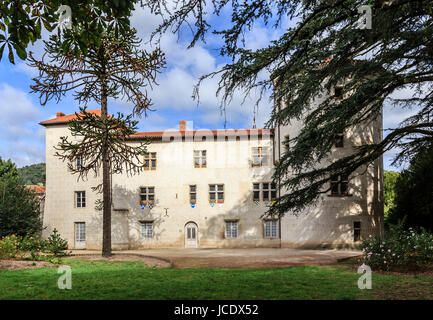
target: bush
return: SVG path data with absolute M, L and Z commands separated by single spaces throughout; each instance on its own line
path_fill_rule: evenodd
M 46 251 L 52 254 L 56 257 L 62 256 L 66 255 L 65 250 L 67 250 L 68 246 L 68 244 L 66 240 L 61 238 L 60 235 L 56 229 L 54 229 L 52 233 L 49 237 L 47 243 Z
M 16 257 L 20 250 L 20 238 L 12 234 L 13 235 L 3 237 L 0 241 L 0 259 L 8 259 Z
M 0 190 L 2 190 L 2 197 L 0 203 L 0 237 L 8 236 L 13 234 L 17 236 L 23 236 L 40 232 L 41 229 L 39 200 L 34 192 L 22 185 L 15 165 L 10 161 L 3 161 L 0 157 Z M 8 192 L 3 192 L 5 190 Z
M 433 262 L 433 235 L 423 229 L 418 232 L 411 228 L 407 231 L 403 229 L 401 224 L 396 226 L 391 226 L 389 231 L 387 231 L 384 238 L 371 237 L 362 241 L 362 248 L 364 255 L 364 263 L 373 269 L 380 270 L 389 270 L 398 266 L 415 267 L 424 266 Z
M 26 257 L 27 260 L 30 253 L 30 260 L 39 260 L 43 258 L 42 253 L 48 253 L 55 257 L 66 256 L 65 250 L 67 249 L 67 241 L 61 238 L 56 229 L 55 228 L 47 240 L 39 238 L 37 235 L 27 235 L 23 237 L 19 237 L 13 234 L 13 235 L 3 237 L 0 241 L 0 259 L 12 259 L 17 257 L 22 258 Z M 49 259 L 49 256 L 45 257 Z
M 46 240 L 38 238 L 37 234 L 32 236 L 25 236 L 21 241 L 20 246 L 20 250 L 24 252 L 29 252 L 31 256 L 32 260 L 36 260 L 39 256 L 45 249 L 47 245 Z

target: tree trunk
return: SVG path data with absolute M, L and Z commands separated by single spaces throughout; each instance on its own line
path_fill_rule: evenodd
M 104 132 L 102 143 L 102 174 L 103 186 L 102 190 L 103 194 L 103 235 L 102 252 L 102 256 L 107 257 L 111 256 L 112 251 L 111 246 L 111 188 L 110 165 L 109 161 L 107 137 L 108 132 Z M 107 107 L 107 90 L 105 80 L 103 80 L 101 87 L 101 115 L 102 119 L 106 119 L 108 114 Z

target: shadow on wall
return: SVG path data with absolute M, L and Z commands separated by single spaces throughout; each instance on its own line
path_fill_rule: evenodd
M 291 229 L 293 233 L 285 245 L 305 247 L 355 247 L 360 244 L 354 242 L 353 225 L 354 221 L 361 221 L 361 239 L 373 235 L 382 235 L 383 228 L 382 159 L 380 158 L 367 167 L 362 167 L 350 175 L 349 188 L 349 196 L 329 196 L 329 193 L 321 195 L 316 203 L 312 204 L 304 213 L 305 217 L 289 218 L 289 224 L 293 223 L 297 225 Z M 346 141 L 348 145 L 341 149 L 334 149 L 330 155 L 329 161 L 331 162 L 355 150 L 355 145 L 372 144 L 373 136 L 379 134 L 373 126 L 369 125 L 362 129 L 358 128 L 355 133 L 351 132 Z
M 151 214 L 148 205 L 143 211 L 139 205 L 139 192 L 133 192 L 123 187 L 117 185 L 113 187 L 112 223 L 111 227 L 112 231 L 112 246 L 113 250 L 131 249 L 140 246 L 142 239 L 140 238 L 141 232 L 141 224 L 136 222 L 143 222 L 152 221 L 154 225 L 153 240 L 156 242 L 160 240 L 165 230 L 160 227 L 165 220 L 161 217 L 157 217 Z M 88 236 L 87 249 L 98 249 L 102 248 L 102 209 L 90 218 L 87 224 Z M 123 204 L 127 203 L 135 203 L 130 200 L 137 202 L 137 209 Z M 159 202 L 156 198 L 155 205 L 158 206 Z
M 252 181 L 239 186 L 239 192 L 242 196 L 235 204 L 229 207 L 230 201 L 226 201 L 220 209 L 218 203 L 212 208 L 209 203 L 198 203 L 199 206 L 208 206 L 204 217 L 200 217 L 196 220 L 187 214 L 183 217 L 176 217 L 176 222 L 169 223 L 170 216 L 165 215 L 160 200 L 156 199 L 156 207 L 160 213 L 156 214 L 147 207 L 143 210 L 139 207 L 139 191 L 127 189 L 117 184 L 113 188 L 112 236 L 113 248 L 128 249 L 146 247 L 161 247 L 165 246 L 184 247 L 184 228 L 187 223 L 193 221 L 198 225 L 199 247 L 280 247 L 280 231 L 276 239 L 268 239 L 264 237 L 264 223 L 262 216 L 267 209 L 262 201 L 257 207 L 253 202 L 251 192 L 252 182 L 269 182 L 270 176 L 264 176 L 252 169 L 251 173 Z M 325 194 L 320 197 L 316 204 L 309 207 L 301 216 L 296 218 L 286 213 L 287 228 L 281 231 L 286 233 L 283 237 L 288 244 L 298 247 L 318 247 L 353 246 L 353 221 L 361 221 L 361 237 L 364 238 L 371 234 L 381 233 L 383 221 L 382 182 L 382 164 L 380 159 L 369 166 L 368 170 L 361 168 L 351 175 L 349 190 L 351 196 L 337 197 L 331 197 Z M 370 125 L 366 130 L 359 130 L 356 134 L 356 145 L 371 143 L 372 137 L 375 133 Z M 152 221 L 154 225 L 153 232 L 153 239 L 141 239 L 140 221 Z M 94 229 L 99 236 L 96 242 L 101 244 L 102 236 L 102 212 L 90 221 L 89 230 Z M 225 233 L 225 221 L 238 221 L 238 237 L 233 239 L 227 239 Z M 353 152 L 355 143 L 349 144 L 354 139 L 349 137 L 348 145 L 342 150 L 337 150 L 331 154 L 330 162 L 341 156 L 343 152 Z M 169 232 L 179 231 L 178 236 L 167 237 Z M 198 210 L 190 208 L 189 201 L 181 204 L 190 210 Z M 226 199 L 231 195 L 226 193 Z M 164 239 L 174 239 L 168 241 Z

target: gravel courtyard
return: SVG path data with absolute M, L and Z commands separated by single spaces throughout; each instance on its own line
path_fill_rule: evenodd
M 361 251 L 353 250 L 306 250 L 286 248 L 259 248 L 237 249 L 189 249 L 183 248 L 179 249 L 170 248 L 166 249 L 150 249 L 136 250 L 114 251 L 113 253 L 117 255 L 136 255 L 160 258 L 172 261 L 174 267 L 179 268 L 265 268 L 300 266 L 311 266 L 331 264 L 343 259 L 361 255 Z M 72 253 L 78 255 L 100 255 L 101 251 L 79 250 L 73 250 Z

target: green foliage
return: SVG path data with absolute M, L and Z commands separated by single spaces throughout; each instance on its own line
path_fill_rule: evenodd
M 83 34 L 77 40 L 81 49 L 84 53 L 88 45 L 94 44 L 99 42 L 102 28 L 109 28 L 113 30 L 118 34 L 129 28 L 129 19 L 135 3 L 139 0 L 118 0 L 114 1 L 92 0 L 76 0 L 72 1 L 54 0 L 22 0 L 18 1 L 14 0 L 4 0 L 0 2 L 0 30 L 5 33 L 0 35 L 0 61 L 7 44 L 8 56 L 10 63 L 15 63 L 14 51 L 24 61 L 27 57 L 27 46 L 36 42 L 41 36 L 44 27 L 49 33 L 57 28 L 58 34 L 60 34 L 60 23 L 59 25 L 60 12 L 57 12 L 60 6 L 66 4 L 71 8 L 72 14 L 72 26 L 79 24 L 83 27 Z M 80 54 L 81 50 L 74 53 Z
M 145 148 L 145 144 L 141 143 L 137 146 L 132 146 L 126 142 L 135 131 L 137 122 L 133 120 L 131 115 L 125 117 L 121 114 L 114 118 L 108 114 L 108 98 L 117 98 L 122 97 L 133 105 L 133 114 L 137 115 L 146 114 L 152 104 L 145 87 L 156 84 L 156 76 L 165 65 L 165 56 L 158 48 L 150 53 L 140 49 L 141 41 L 136 35 L 136 29 L 129 29 L 119 33 L 108 27 L 102 29 L 96 42 L 83 47 L 79 40 L 80 36 L 89 36 L 85 29 L 79 24 L 74 26 L 72 31 L 66 32 L 62 37 L 52 36 L 44 43 L 48 61 L 42 56 L 40 61 L 30 54 L 29 65 L 38 69 L 38 76 L 33 79 L 35 84 L 31 86 L 32 92 L 39 93 L 40 104 L 45 105 L 48 100 L 55 99 L 59 102 L 66 92 L 73 91 L 77 101 L 84 104 L 90 101 L 100 104 L 101 116 L 87 113 L 85 107 L 80 108 L 81 114 L 76 113 L 77 119 L 71 121 L 69 128 L 72 135 L 79 135 L 84 138 L 72 142 L 66 137 L 61 137 L 61 141 L 56 148 L 59 152 L 56 155 L 63 160 L 68 160 L 70 172 L 78 174 L 83 180 L 91 170 L 96 176 L 102 172 L 102 184 L 92 188 L 103 194 L 103 254 L 108 257 L 111 253 L 111 173 L 125 170 L 127 174 L 134 174 L 142 170 L 141 155 Z M 78 168 L 72 165 L 79 157 L 84 165 Z
M 13 299 L 74 300 L 118 299 L 181 300 L 285 300 L 294 299 L 298 300 L 369 299 L 387 300 L 416 299 L 433 299 L 431 274 L 424 277 L 403 276 L 378 273 L 373 273 L 373 290 L 359 290 L 357 284 L 360 275 L 353 268 L 349 270 L 340 266 L 314 266 L 262 269 L 248 269 L 242 270 L 226 268 L 148 268 L 141 262 L 109 261 L 84 261 L 80 259 L 62 260 L 62 265 L 70 265 L 73 271 L 73 290 L 59 290 L 56 285 L 59 275 L 56 268 L 43 268 L 27 270 L 0 271 L 0 299 L 5 300 Z M 173 309 L 160 310 L 160 318 L 173 318 Z M 17 285 L 17 283 L 29 285 Z
M 398 266 L 402 266 L 408 268 L 423 266 L 433 263 L 433 235 L 424 230 L 417 232 L 410 228 L 407 232 L 401 224 L 395 226 L 391 226 L 390 230 L 386 232 L 384 238 L 373 237 L 363 240 L 362 244 L 362 248 L 364 255 L 364 263 L 372 268 L 372 270 L 391 270 Z
M 46 251 L 52 254 L 56 257 L 66 256 L 65 250 L 67 250 L 68 246 L 67 240 L 63 239 L 58 232 L 54 227 L 52 234 L 48 237 L 46 245 Z
M 189 0 L 181 1 L 174 10 L 167 0 L 143 0 L 144 5 L 165 18 L 154 34 L 182 30 L 181 26 L 193 26 L 192 46 L 210 31 L 222 38 L 220 53 L 231 61 L 218 70 L 201 78 L 198 85 L 205 79 L 215 76 L 220 77 L 218 92 L 222 100 L 222 107 L 236 95 L 242 93 L 246 95 L 253 91 L 261 93 L 260 98 L 272 90 L 271 97 L 277 107 L 273 111 L 267 126 L 288 125 L 294 120 L 304 120 L 298 135 L 290 138 L 290 148 L 284 152 L 275 170 L 273 180 L 289 191 L 278 198 L 270 208 L 270 215 L 283 215 L 287 212 L 299 213 L 326 192 L 332 175 L 350 174 L 358 169 L 362 170 L 368 165 L 375 165 L 382 154 L 396 147 L 400 150 L 395 159 L 396 163 L 410 159 L 412 155 L 423 149 L 433 137 L 433 94 L 433 63 L 431 52 L 433 41 L 433 1 L 341 0 L 337 1 L 321 0 L 233 1 Z M 396 127 L 387 129 L 384 139 L 371 141 L 367 136 L 359 137 L 367 142 L 363 145 L 355 147 L 355 153 L 340 158 L 319 169 L 317 164 L 329 159 L 335 140 L 339 133 L 357 126 L 362 126 L 381 116 L 384 101 L 401 108 L 415 110 L 415 114 L 407 118 Z M 249 49 L 247 38 L 257 25 L 275 28 L 276 39 L 259 48 Z M 212 17 L 208 8 L 212 6 L 214 15 L 231 12 L 231 21 L 223 25 L 211 25 Z M 372 10 L 372 28 L 366 28 L 358 23 L 366 17 L 358 10 L 368 3 Z M 408 90 L 414 94 L 393 100 L 394 93 Z M 334 98 L 334 87 L 342 85 L 342 100 Z
M 23 184 L 28 185 L 35 185 L 40 184 L 45 185 L 46 181 L 46 167 L 45 163 L 38 163 L 40 164 L 35 164 L 23 167 L 18 169 L 18 172 L 22 180 Z
M 47 240 L 42 238 L 35 234 L 29 234 L 22 237 L 13 234 L 8 236 L 3 237 L 0 241 L 0 259 L 8 259 L 15 258 L 37 260 L 49 260 L 54 257 L 59 257 L 66 256 L 67 245 L 67 241 L 60 237 L 57 230 L 55 228 Z M 48 253 L 48 256 L 44 255 L 40 255 L 44 253 Z
M 433 232 L 433 143 L 430 147 L 416 154 L 411 161 L 408 169 L 403 171 L 397 180 L 395 187 L 395 195 L 394 206 L 390 211 L 388 219 L 388 223 L 395 224 L 402 220 L 406 228 L 413 227 L 413 228 L 422 227 L 426 229 L 430 232 Z
M 395 205 L 395 202 L 394 202 L 396 194 L 395 190 L 396 186 L 397 179 L 399 178 L 400 174 L 399 172 L 388 171 L 384 171 L 384 215 L 385 221 L 387 220 L 389 212 Z
M 2 161 L 0 158 L 0 237 L 14 234 L 18 236 L 24 236 L 28 234 L 33 234 L 39 232 L 41 227 L 40 216 L 40 210 L 39 201 L 34 192 L 26 188 L 21 184 L 16 167 L 9 161 Z
M 14 180 L 18 179 L 19 174 L 18 170 L 15 165 L 11 160 L 2 160 L 0 156 L 0 179 L 8 179 L 6 180 L 14 179 Z
M 20 247 L 19 247 L 22 252 L 29 253 L 30 255 L 31 260 L 37 260 L 40 255 L 45 249 L 47 244 L 45 239 L 40 238 L 36 235 L 26 235 L 21 239 L 20 243 Z

